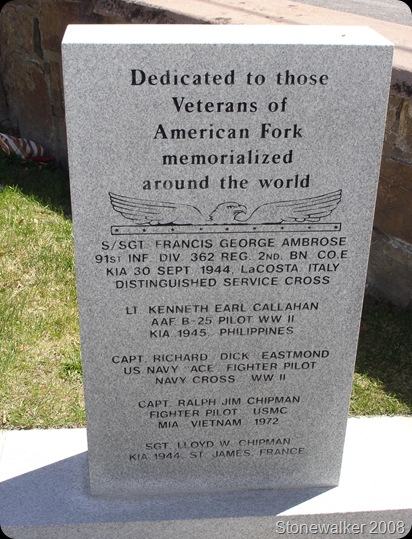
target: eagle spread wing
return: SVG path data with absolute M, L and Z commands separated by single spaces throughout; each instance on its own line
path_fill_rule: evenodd
M 110 198 L 113 209 L 118 212 L 124 217 L 131 220 L 139 225 L 166 225 L 173 224 L 177 225 L 192 224 L 203 224 L 208 221 L 196 207 L 186 204 L 178 204 L 171 202 L 160 202 L 134 198 L 118 195 L 113 193 L 109 193 Z
M 336 209 L 341 200 L 341 190 L 337 190 L 320 196 L 293 201 L 282 201 L 264 204 L 255 209 L 253 213 L 248 217 L 239 217 L 235 220 L 252 224 L 264 224 L 295 223 L 317 223 L 321 219 L 330 215 L 332 211 Z

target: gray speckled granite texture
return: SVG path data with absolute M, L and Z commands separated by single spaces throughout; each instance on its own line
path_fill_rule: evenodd
M 64 79 L 89 451 L 91 493 L 108 495 L 159 494 L 239 489 L 329 487 L 338 483 L 364 287 L 391 69 L 392 45 L 369 28 L 350 27 L 190 26 L 80 26 L 68 27 L 63 44 Z

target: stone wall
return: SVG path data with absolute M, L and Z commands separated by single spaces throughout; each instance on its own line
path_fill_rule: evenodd
M 5 99 L 7 104 L 9 120 L 12 126 L 20 132 L 22 136 L 29 138 L 45 146 L 48 154 L 65 164 L 67 158 L 61 66 L 61 40 L 68 23 L 99 23 L 108 22 L 104 17 L 93 12 L 93 2 L 76 0 L 34 0 L 29 3 L 23 0 L 13 0 L 4 6 L 0 14 L 0 67 Z
M 379 184 L 368 275 L 368 285 L 373 292 L 389 299 L 394 303 L 406 307 L 412 308 L 412 88 L 406 85 L 400 85 L 395 82 L 391 87 Z
M 180 11 L 167 7 L 168 2 L 159 2 L 157 7 L 135 0 L 33 0 L 29 3 L 25 0 L 14 0 L 7 3 L 0 13 L 0 129 L 11 126 L 20 132 L 22 136 L 32 139 L 45 146 L 47 153 L 67 167 L 67 156 L 61 66 L 61 41 L 67 25 L 74 23 L 118 23 L 151 24 L 255 22 L 273 23 L 284 22 L 270 19 L 262 12 L 262 22 L 258 18 L 260 9 L 236 11 L 236 18 L 231 19 L 230 9 L 216 12 L 213 17 L 191 12 L 180 1 Z M 402 72 L 394 71 L 390 97 L 373 238 L 368 275 L 368 285 L 371 290 L 399 305 L 412 307 L 412 222 L 411 218 L 412 202 L 412 86 L 411 70 Z M 217 9 L 213 2 L 210 9 Z

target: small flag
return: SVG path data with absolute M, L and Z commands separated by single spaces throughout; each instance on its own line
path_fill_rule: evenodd
M 0 149 L 4 151 L 6 155 L 16 154 L 20 157 L 25 160 L 43 158 L 44 154 L 44 148 L 39 144 L 27 139 L 22 138 L 18 138 L 13 136 L 0 133 Z

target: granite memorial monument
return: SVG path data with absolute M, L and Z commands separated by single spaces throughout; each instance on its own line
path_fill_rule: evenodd
M 378 179 L 392 57 L 392 45 L 370 29 L 358 27 L 80 25 L 68 27 L 63 43 L 64 80 L 88 437 L 91 494 L 118 496 L 276 488 L 326 487 L 338 484 L 352 381 Z

